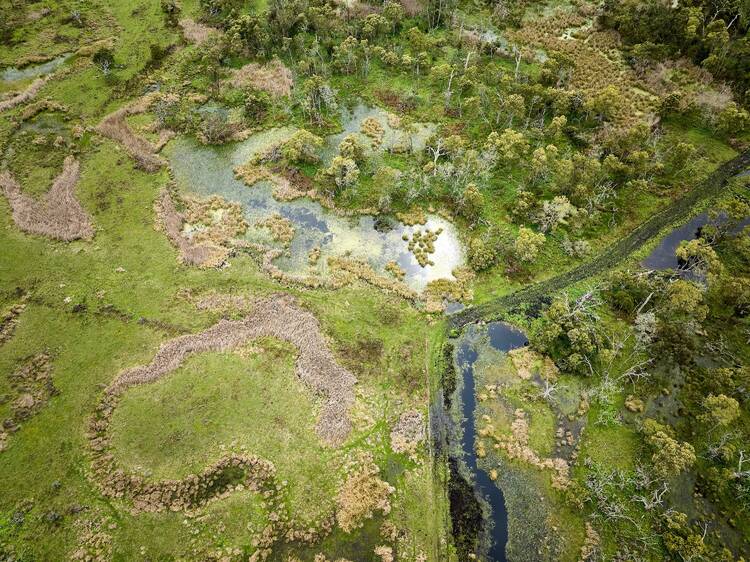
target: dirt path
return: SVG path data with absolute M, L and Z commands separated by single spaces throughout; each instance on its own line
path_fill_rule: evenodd
M 531 303 L 553 294 L 571 285 L 617 266 L 650 240 L 660 234 L 662 230 L 671 224 L 685 220 L 698 203 L 717 197 L 731 178 L 750 167 L 750 151 L 746 151 L 723 164 L 701 184 L 684 196 L 636 227 L 631 233 L 612 244 L 607 249 L 591 260 L 571 270 L 547 280 L 530 285 L 510 294 L 465 310 L 452 316 L 449 321 L 452 327 L 459 328 L 474 322 L 499 318 L 509 309 L 525 303 Z

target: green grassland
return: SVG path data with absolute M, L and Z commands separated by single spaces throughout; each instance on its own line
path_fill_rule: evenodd
M 594 160 L 619 150 L 608 134 L 621 129 L 584 106 L 591 93 L 582 91 L 568 109 L 572 121 L 561 135 L 552 132 L 554 86 L 544 84 L 550 65 L 528 55 L 517 63 L 511 55 L 473 44 L 447 23 L 432 29 L 423 15 L 404 17 L 398 25 L 369 39 L 390 51 L 416 58 L 426 49 L 425 67 L 368 58 L 367 71 L 344 72 L 333 62 L 340 37 L 311 30 L 295 31 L 299 43 L 273 36 L 262 55 L 245 48 L 222 54 L 214 69 L 208 47 L 191 43 L 168 16 L 169 3 L 153 0 L 28 2 L 18 9 L 0 0 L 1 24 L 12 31 L 0 41 L 0 67 L 20 66 L 68 55 L 34 99 L 0 114 L 0 168 L 16 177 L 24 193 L 40 199 L 60 173 L 65 157 L 73 154 L 82 164 L 75 195 L 94 223 L 94 239 L 64 243 L 19 231 L 6 197 L 0 197 L 0 318 L 9 318 L 0 327 L 0 419 L 12 421 L 23 394 L 11 376 L 45 353 L 55 391 L 34 405 L 33 413 L 9 430 L 0 458 L 0 561 L 84 560 L 83 550 L 98 550 L 95 560 L 246 560 L 259 550 L 258 539 L 276 516 L 267 497 L 249 489 L 235 490 L 185 512 L 136 513 L 130 500 L 105 498 L 93 473 L 88 425 L 108 385 L 125 369 L 148 364 L 162 344 L 183 335 L 200 333 L 225 317 L 242 318 L 242 311 L 204 310 L 195 305 L 202 296 L 221 294 L 251 299 L 285 293 L 316 317 L 337 362 L 356 377 L 351 435 L 338 448 L 325 445 L 314 430 L 321 402 L 295 375 L 296 348 L 268 337 L 233 350 L 195 355 L 159 381 L 126 390 L 113 414 L 111 452 L 122 469 L 153 482 L 196 475 L 230 451 L 256 455 L 275 464 L 284 511 L 311 528 L 337 519 L 339 492 L 361 458 L 370 458 L 393 491 L 387 504 L 349 533 L 336 526 L 312 545 L 283 537 L 274 544 L 271 560 L 381 559 L 374 549 L 388 545 L 399 560 L 460 560 L 452 545 L 445 458 L 433 454 L 428 411 L 441 384 L 448 320 L 417 303 L 360 281 L 332 290 L 274 281 L 250 253 L 233 252 L 226 267 L 202 269 L 182 264 L 174 246 L 157 226 L 154 205 L 161 190 L 173 183 L 168 168 L 149 173 L 138 168 L 124 147 L 95 131 L 102 118 L 150 92 L 177 96 L 179 134 L 197 136 L 208 126 L 197 110 L 205 101 L 237 110 L 254 132 L 290 124 L 324 137 L 341 129 L 339 109 L 311 116 L 306 91 L 317 64 L 340 108 L 362 103 L 394 113 L 405 123 L 435 123 L 438 138 L 463 146 L 434 158 L 448 170 L 482 151 L 490 132 L 503 132 L 506 120 L 530 142 L 524 154 L 477 176 L 482 203 L 472 215 L 455 178 L 435 180 L 429 151 L 417 155 L 381 153 L 362 163 L 356 191 L 334 193 L 334 205 L 349 212 L 383 205 L 375 172 L 385 166 L 399 170 L 407 183 L 421 181 L 430 188 L 412 199 L 395 189 L 384 216 L 419 208 L 451 217 L 464 247 L 481 238 L 494 251 L 491 263 L 476 267 L 464 304 L 486 303 L 586 263 L 661 209 L 680 199 L 720 164 L 737 156 L 750 138 L 747 131 L 727 135 L 696 110 L 664 116 L 643 141 L 647 171 L 611 172 L 566 188 L 552 171 L 537 178 L 532 169 L 532 152 L 554 144 L 562 155 Z M 509 437 L 517 408 L 528 417 L 528 448 L 544 460 L 563 454 L 557 425 L 581 423 L 566 489 L 560 489 L 552 472 L 491 448 L 481 467 L 498 469 L 509 509 L 509 556 L 520 559 L 579 560 L 595 525 L 600 555 L 622 556 L 619 532 L 634 542 L 641 530 L 648 535 L 648 559 L 678 559 L 678 550 L 660 543 L 664 515 L 632 503 L 632 478 L 653 454 L 641 429 L 644 416 L 625 407 L 632 393 L 653 407 L 671 374 L 662 364 L 647 383 L 608 386 L 606 377 L 559 372 L 554 400 L 540 398 L 541 379 L 520 380 L 507 357 L 486 348 L 476 368 L 478 393 L 484 385 L 501 384 L 500 399 L 482 401 L 476 416 L 489 416 L 497 433 Z M 694 415 L 711 388 L 708 375 L 721 362 L 738 368 L 748 360 L 747 319 L 711 294 L 711 315 L 702 327 L 727 353 L 702 353 L 685 371 L 686 389 L 678 404 Z M 714 436 L 682 420 L 676 436 L 695 443 L 699 458 L 680 478 L 699 482 L 710 499 L 718 535 L 734 553 L 745 552 L 749 522 L 705 454 Z M 261 115 L 248 115 L 244 103 L 252 92 L 226 85 L 232 72 L 250 62 L 267 62 L 271 53 L 292 71 L 294 86 L 291 96 L 271 100 Z M 598 188 L 612 184 L 613 195 L 570 220 L 547 228 L 532 214 L 518 215 L 520 193 L 532 191 L 537 209 L 564 192 L 571 198 L 586 181 Z M 233 18 L 266 18 L 279 3 L 259 0 L 226 10 L 223 2 L 179 1 L 179 15 L 216 28 Z M 394 451 L 391 432 L 408 409 L 424 416 L 427 435 L 412 453 Z M 603 522 L 592 489 L 600 478 L 630 482 L 606 489 L 607 501 L 625 501 L 632 526 Z M 739 243 L 718 243 L 724 273 L 744 279 L 748 259 Z M 459 2 L 460 29 L 481 29 L 494 18 L 486 3 Z M 628 334 L 635 315 L 607 308 L 595 319 L 603 333 Z M 530 104 L 519 116 L 495 120 L 488 112 L 514 92 Z M 526 225 L 545 237 L 531 260 L 522 260 L 514 244 Z M 532 2 L 530 14 L 571 13 L 581 2 Z M 304 162 L 297 171 L 316 188 L 325 188 L 321 163 Z M 135 132 L 157 125 L 162 117 L 153 109 L 126 119 Z M 671 481 L 675 505 L 686 511 L 697 510 L 688 488 Z M 609 273 L 565 289 L 572 298 L 609 283 Z M 680 142 L 693 147 L 689 170 L 668 160 Z M 732 434 L 736 445 L 747 435 L 750 417 L 744 402 Z M 367 16 L 348 11 L 335 21 L 365 37 L 359 22 Z M 547 318 L 523 318 L 513 310 L 517 323 L 535 335 Z M 0 96 L 26 89 L 31 78 L 9 84 L 0 80 Z M 452 67 L 458 76 L 449 97 L 445 77 L 432 69 Z M 576 255 L 565 247 L 567 239 L 587 242 L 587 251 Z M 636 267 L 654 241 L 635 252 L 623 267 Z M 694 542 L 698 515 L 678 531 Z M 103 52 L 113 58 L 106 72 L 91 57 Z M 39 99 L 50 103 L 26 119 L 24 111 Z M 721 469 L 734 469 L 737 450 L 732 451 Z M 748 198 L 737 186 L 724 200 Z M 545 350 L 562 364 L 560 349 Z M 620 154 L 625 167 L 635 149 Z M 612 376 L 628 368 L 617 363 Z M 142 134 L 155 142 L 155 130 Z

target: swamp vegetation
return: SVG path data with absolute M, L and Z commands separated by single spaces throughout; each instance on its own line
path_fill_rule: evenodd
M 750 92 L 750 7 L 744 1 L 577 0 L 0 0 L 0 561 L 214 560 L 219 561 L 728 561 L 750 559 Z

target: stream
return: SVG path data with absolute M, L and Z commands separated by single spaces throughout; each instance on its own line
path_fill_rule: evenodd
M 462 384 L 460 392 L 460 405 L 461 419 L 460 432 L 461 457 L 455 460 L 469 473 L 473 486 L 474 493 L 480 498 L 485 510 L 483 518 L 481 533 L 482 540 L 480 549 L 482 557 L 491 562 L 505 562 L 508 537 L 508 514 L 502 490 L 489 476 L 486 472 L 478 467 L 475 445 L 476 441 L 476 394 L 474 374 L 474 365 L 480 355 L 477 349 L 478 343 L 484 338 L 488 338 L 490 347 L 504 353 L 529 344 L 525 334 L 508 324 L 500 322 L 492 322 L 485 327 L 469 326 L 461 336 L 456 350 L 455 359 L 462 376 Z
M 642 266 L 647 269 L 659 270 L 674 269 L 689 278 L 693 277 L 680 261 L 675 253 L 681 242 L 692 240 L 699 237 L 701 229 L 711 222 L 707 212 L 696 216 L 683 225 L 677 227 L 664 237 L 661 241 L 643 261 Z M 750 216 L 741 221 L 733 230 L 735 234 L 741 231 L 745 226 L 750 225 Z M 720 223 L 724 220 L 720 217 L 716 221 Z
M 506 549 L 508 538 L 508 513 L 502 488 L 479 467 L 475 448 L 476 440 L 476 392 L 474 374 L 474 365 L 480 357 L 477 344 L 486 336 L 489 340 L 489 345 L 497 351 L 506 352 L 528 344 L 527 338 L 521 331 L 503 322 L 492 322 L 484 327 L 476 324 L 468 324 L 457 342 L 454 357 L 461 374 L 460 404 L 454 404 L 453 408 L 460 408 L 461 417 L 460 430 L 447 432 L 449 442 L 460 441 L 460 457 L 450 456 L 451 479 L 467 480 L 464 475 L 468 472 L 470 482 L 463 482 L 465 493 L 473 491 L 483 509 L 480 529 L 473 530 L 481 536 L 479 557 L 490 562 L 507 562 Z M 664 237 L 642 263 L 643 268 L 658 270 L 673 269 L 688 277 L 691 272 L 685 269 L 674 253 L 681 242 L 696 238 L 700 233 L 700 229 L 710 222 L 708 214 L 702 213 L 674 229 Z M 736 234 L 750 223 L 750 216 L 739 223 L 733 230 Z M 474 521 L 459 521 L 459 532 L 472 533 L 472 529 L 463 528 Z M 459 501 L 462 506 L 468 503 L 465 497 L 458 498 L 451 493 L 451 502 Z M 462 308 L 448 309 L 446 313 L 458 313 Z M 750 175 L 750 171 L 744 171 L 740 176 Z M 456 446 L 448 448 L 452 453 L 456 450 Z M 718 221 L 727 220 L 719 217 Z M 454 528 L 457 523 L 454 517 Z
M 61 66 L 67 59 L 70 55 L 64 54 L 43 63 L 33 65 L 29 65 L 19 69 L 14 67 L 8 67 L 0 71 L 0 81 L 5 82 L 12 82 L 34 78 L 49 74 Z

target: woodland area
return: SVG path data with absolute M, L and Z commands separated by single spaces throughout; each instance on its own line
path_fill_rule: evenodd
M 74 0 L 0 1 L 0 562 L 61 560 L 372 561 L 738 561 L 750 558 L 750 2 L 745 0 Z

